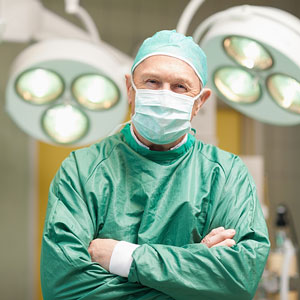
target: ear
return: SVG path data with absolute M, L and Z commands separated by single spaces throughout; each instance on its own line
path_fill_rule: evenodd
M 126 83 L 126 87 L 127 93 L 128 103 L 131 105 L 135 95 L 135 92 L 132 86 L 131 80 L 131 76 L 130 74 L 126 74 L 125 77 Z
M 196 116 L 198 113 L 200 109 L 208 99 L 209 98 L 211 94 L 211 90 L 207 88 L 205 88 L 202 93 L 199 99 L 196 100 L 193 109 L 192 114 L 192 118 Z

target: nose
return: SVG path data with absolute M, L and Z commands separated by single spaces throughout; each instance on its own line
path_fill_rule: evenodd
M 161 86 L 161 89 L 166 90 L 171 90 L 171 86 L 170 83 L 166 82 L 163 82 Z

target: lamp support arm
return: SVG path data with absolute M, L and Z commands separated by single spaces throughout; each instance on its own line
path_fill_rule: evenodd
M 85 9 L 79 6 L 79 1 L 75 0 L 74 5 L 68 8 L 67 12 L 71 13 L 79 17 L 85 26 L 86 30 L 79 27 L 52 12 L 43 6 L 41 2 L 37 0 L 0 0 L 0 40 L 10 42 L 19 42 L 23 43 L 34 40 L 37 41 L 52 38 L 73 38 L 86 40 L 92 42 L 99 43 L 100 39 L 97 28 L 92 19 L 86 11 Z
M 204 2 L 206 0 L 191 0 L 185 8 L 182 14 L 181 15 L 177 25 L 177 32 L 181 33 L 185 35 L 192 19 L 199 8 Z
M 92 41 L 96 43 L 99 43 L 101 39 L 96 25 L 95 23 L 89 14 L 84 8 L 80 6 L 80 0 L 65 0 L 65 9 L 67 13 L 72 14 L 76 16 L 80 19 L 90 36 Z
M 75 38 L 90 41 L 92 40 L 91 35 L 84 30 L 52 12 L 44 7 L 40 1 L 34 0 L 0 0 L 0 40 L 7 42 L 18 42 L 25 43 L 33 40 L 36 41 L 52 38 Z
M 271 20 L 278 23 L 278 22 L 289 28 L 297 34 L 300 35 L 299 27 L 299 23 L 298 19 L 294 18 L 290 15 L 284 19 L 282 15 L 283 12 L 278 13 L 274 7 L 273 10 L 273 14 L 270 16 L 270 12 L 263 7 L 260 7 L 258 10 L 255 6 L 243 5 L 242 8 L 240 6 L 231 8 L 224 11 L 219 12 L 209 17 L 201 23 L 199 25 L 194 32 L 193 35 L 194 40 L 198 43 L 200 43 L 206 33 L 213 24 L 224 21 L 224 19 L 240 19 L 244 20 L 248 15 L 254 15 L 262 17 Z
M 82 29 L 47 9 L 43 8 L 41 12 L 41 21 L 40 28 L 34 34 L 33 38 L 36 40 L 43 40 L 53 38 L 76 38 L 88 41 L 92 41 L 90 37 L 85 30 Z

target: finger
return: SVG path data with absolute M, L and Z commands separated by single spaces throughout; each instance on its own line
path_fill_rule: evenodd
M 231 229 L 227 229 L 229 230 L 225 230 L 216 235 L 210 238 L 210 247 L 211 247 L 224 241 L 228 239 L 232 239 L 233 238 L 235 234 L 235 230 Z
M 90 255 L 91 257 L 93 254 L 93 253 L 95 250 L 97 246 L 98 239 L 94 239 L 96 240 L 92 240 L 89 245 L 88 248 L 88 252 Z
M 224 231 L 226 229 L 223 227 L 219 227 L 214 229 L 207 235 L 205 236 L 209 238 L 220 233 Z
M 90 245 L 88 248 L 88 252 L 91 256 L 93 251 L 93 246 Z
M 225 228 L 221 226 L 222 227 L 219 227 L 214 229 L 202 239 L 201 243 L 207 244 L 207 247 L 211 238 L 212 237 L 224 231 L 225 229 Z
M 233 229 L 227 229 L 215 235 L 210 238 L 210 247 L 226 240 L 227 239 L 231 239 L 233 238 L 235 234 L 235 230 Z
M 216 244 L 213 246 L 212 247 L 224 246 L 231 247 L 235 245 L 237 243 L 232 239 L 227 239 L 223 241 L 217 244 Z
M 227 230 L 222 231 L 212 236 L 209 236 L 209 235 L 204 238 L 202 242 L 206 244 L 209 248 L 226 240 L 227 239 L 231 239 L 233 238 L 235 234 L 235 230 L 231 229 L 227 229 Z

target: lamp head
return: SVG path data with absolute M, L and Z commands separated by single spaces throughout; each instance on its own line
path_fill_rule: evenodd
M 199 43 L 207 55 L 209 80 L 208 78 L 208 86 L 215 90 L 219 97 L 225 102 L 234 108 L 247 115 L 262 122 L 279 125 L 294 125 L 300 123 L 300 58 L 299 54 L 300 44 L 300 20 L 288 13 L 271 7 L 239 6 L 224 11 L 210 17 L 199 26 L 194 35 L 195 40 Z
M 13 65 L 6 91 L 6 109 L 14 121 L 28 134 L 39 140 L 49 143 L 61 145 L 75 145 L 79 146 L 89 144 L 108 135 L 111 130 L 124 121 L 127 114 L 127 109 L 126 89 L 123 77 L 125 73 L 121 66 L 124 65 L 124 60 L 118 60 L 118 56 L 107 50 L 106 46 L 93 44 L 82 40 L 54 39 L 37 43 L 26 49 L 17 57 Z M 126 63 L 131 64 L 131 59 Z

